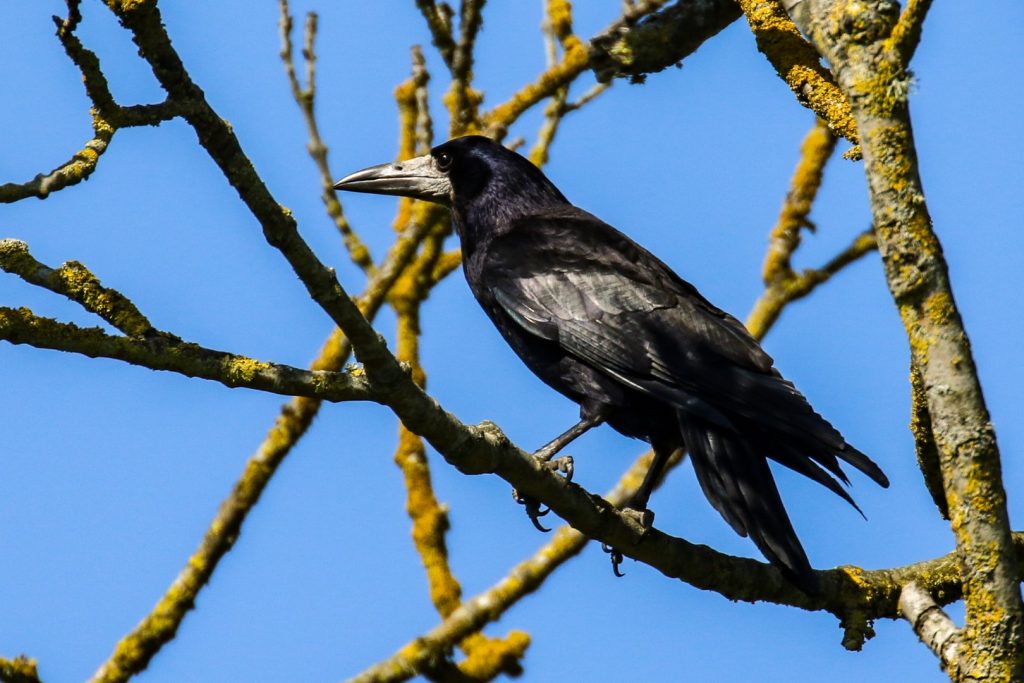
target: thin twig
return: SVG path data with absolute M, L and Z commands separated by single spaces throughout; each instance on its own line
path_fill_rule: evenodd
M 261 361 L 235 354 L 213 350 L 180 340 L 172 335 L 156 333 L 140 337 L 111 336 L 99 328 L 85 328 L 36 315 L 28 309 L 0 307 L 0 339 L 13 344 L 27 344 L 34 347 L 75 353 L 95 358 L 100 357 L 118 360 L 155 370 L 175 372 L 184 376 L 214 381 L 232 388 L 245 388 L 289 396 L 306 396 L 336 402 L 375 399 L 376 393 L 362 372 L 335 372 L 307 371 L 286 365 Z
M 909 65 L 920 41 L 924 22 L 933 0 L 908 0 L 904 9 L 892 33 L 889 40 L 893 49 L 898 52 L 905 67 Z
M 533 82 L 523 87 L 504 103 L 499 105 L 482 117 L 487 135 L 500 140 L 505 136 L 509 127 L 528 109 L 542 100 L 552 96 L 560 88 L 570 84 L 590 65 L 590 55 L 586 46 L 574 35 L 563 44 L 564 51 L 562 60 L 546 70 Z M 612 34 L 620 31 L 662 6 L 666 0 L 648 0 L 636 3 L 624 10 L 623 14 L 608 26 L 602 33 Z
M 809 217 L 812 205 L 822 181 L 824 167 L 832 154 L 838 139 L 819 118 L 815 125 L 807 134 L 801 146 L 801 157 L 793 176 L 790 188 L 775 226 L 769 235 L 769 245 L 762 270 L 764 283 L 768 286 L 778 281 L 792 276 L 791 255 L 799 247 L 802 228 L 814 229 Z
M 836 84 L 832 75 L 820 62 L 820 57 L 815 47 L 806 41 L 778 0 L 737 0 L 745 14 L 760 51 L 764 53 L 779 75 L 795 94 L 799 102 L 813 111 L 838 135 L 845 138 L 855 145 L 859 144 L 860 138 L 847 98 Z
M 482 9 L 486 0 L 462 0 L 460 11 L 460 36 L 453 53 L 450 68 L 452 80 L 448 96 L 451 119 L 451 138 L 478 129 L 477 109 L 482 97 L 471 86 L 476 38 L 482 23 Z
M 756 337 L 763 335 L 779 316 L 786 304 L 809 295 L 817 286 L 827 281 L 842 269 L 869 253 L 878 249 L 874 233 L 870 229 L 856 236 L 851 243 L 820 268 L 806 269 L 768 285 L 755 304 L 747 318 L 746 325 Z
M 101 318 L 129 336 L 142 336 L 154 331 L 153 326 L 128 298 L 114 289 L 103 287 L 98 279 L 82 264 L 76 261 L 68 261 L 55 270 L 33 258 L 26 243 L 12 239 L 0 240 L 0 269 L 18 275 L 25 281 L 65 296 Z
M 322 404 L 320 399 L 297 396 L 284 405 L 267 436 L 247 463 L 242 475 L 222 504 L 198 548 L 153 610 L 128 634 L 119 642 L 111 656 L 92 677 L 93 683 L 123 681 L 145 668 L 152 657 L 173 638 L 186 614 L 191 610 L 199 593 L 208 582 L 220 561 L 233 546 L 247 517 L 283 461 L 310 427 Z M 377 269 L 358 300 L 359 309 L 371 320 L 376 316 L 394 282 L 404 270 L 427 233 L 436 228 L 433 222 L 413 226 L 396 241 L 382 266 Z M 338 372 L 351 354 L 351 344 L 339 330 L 335 330 L 325 343 L 317 358 L 310 366 L 311 371 Z M 436 215 L 427 217 L 436 221 Z
M 416 5 L 423 15 L 426 21 L 432 36 L 432 43 L 438 50 L 447 67 L 451 70 L 455 47 L 455 43 L 452 35 L 451 14 L 451 8 L 444 1 L 439 5 L 433 0 L 416 0 Z
M 350 259 L 366 274 L 372 273 L 374 262 L 368 247 L 352 228 L 344 213 L 340 200 L 334 188 L 334 176 L 329 167 L 328 158 L 328 149 L 321 138 L 315 112 L 316 81 L 316 57 L 314 46 L 317 27 L 317 15 L 311 11 L 307 16 L 304 38 L 303 56 L 307 67 L 307 83 L 305 89 L 301 86 L 295 69 L 291 36 L 293 24 L 289 11 L 288 0 L 280 0 L 280 31 L 282 46 L 280 54 L 289 82 L 293 97 L 303 114 L 309 136 L 307 148 L 319 171 L 322 189 L 322 198 L 327 212 L 341 235 Z

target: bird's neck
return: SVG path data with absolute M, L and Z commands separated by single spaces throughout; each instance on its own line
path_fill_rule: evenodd
M 498 185 L 492 182 L 484 191 L 468 200 L 460 201 L 456 199 L 451 208 L 454 227 L 459 236 L 464 254 L 468 256 L 474 252 L 477 248 L 511 229 L 515 222 L 543 212 L 552 208 L 570 205 L 567 199 L 551 184 Z

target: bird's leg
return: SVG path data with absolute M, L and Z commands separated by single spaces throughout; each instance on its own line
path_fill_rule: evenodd
M 590 429 L 601 424 L 605 419 L 603 414 L 599 411 L 592 411 L 580 410 L 584 413 L 579 422 L 533 453 L 534 457 L 543 462 L 546 467 L 554 471 L 563 473 L 567 481 L 571 481 L 574 469 L 574 464 L 571 456 L 553 457 L 567 445 Z M 513 497 L 516 502 L 524 506 L 528 516 L 535 527 L 539 530 L 544 532 L 551 531 L 539 523 L 539 518 L 551 512 L 549 508 L 541 509 L 539 501 L 528 496 L 521 495 L 517 490 L 513 489 Z
M 571 456 L 554 459 L 555 455 L 577 438 L 592 428 L 604 422 L 605 416 L 599 411 L 580 411 L 584 413 L 579 422 L 533 453 L 534 457 L 545 462 L 550 469 L 560 472 L 566 475 L 567 480 L 571 480 L 573 472 L 573 460 Z
M 660 480 L 668 461 L 675 449 L 660 448 L 655 445 L 653 459 L 640 486 L 622 511 L 636 519 L 643 529 L 649 529 L 653 524 L 654 514 L 647 506 L 651 493 Z
M 653 527 L 654 513 L 646 507 L 651 494 L 654 488 L 660 480 L 669 459 L 675 452 L 676 448 L 665 448 L 654 444 L 654 456 L 642 483 L 627 505 L 622 509 L 622 513 L 636 521 L 644 531 Z M 614 576 L 621 577 L 625 575 L 619 569 L 624 557 L 620 551 L 613 547 L 602 543 L 602 550 L 610 555 Z

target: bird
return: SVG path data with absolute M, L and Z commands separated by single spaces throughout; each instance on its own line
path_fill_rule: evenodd
M 571 203 L 535 164 L 488 137 L 471 135 L 451 139 L 419 157 L 373 166 L 350 174 L 333 185 L 338 190 L 409 197 L 447 206 L 461 246 L 464 273 L 470 290 L 506 342 L 538 378 L 580 406 L 580 421 L 533 454 L 571 476 L 566 460 L 553 457 L 579 436 L 602 423 L 651 445 L 654 454 L 646 476 L 628 506 L 648 525 L 654 521 L 647 502 L 671 456 L 678 451 L 688 453 L 700 486 L 709 502 L 738 534 L 748 537 L 784 578 L 811 596 L 821 588 L 787 514 L 768 463 L 769 459 L 814 480 L 860 510 L 843 485 L 850 485 L 839 461 L 847 463 L 883 487 L 890 485 L 881 468 L 847 441 L 774 366 L 774 362 L 738 319 L 711 304 L 695 287 L 627 235 Z

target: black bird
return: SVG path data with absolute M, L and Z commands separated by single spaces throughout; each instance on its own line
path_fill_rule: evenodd
M 770 458 L 814 480 L 856 506 L 839 481 L 849 483 L 836 458 L 850 464 L 885 488 L 889 481 L 877 465 L 847 442 L 773 366 L 772 360 L 737 319 L 719 309 L 650 252 L 594 216 L 572 205 L 541 171 L 524 158 L 485 137 L 469 136 L 449 140 L 422 157 L 375 166 L 349 175 L 334 185 L 336 189 L 411 197 L 448 206 L 461 243 L 465 275 L 473 294 L 510 346 L 542 381 L 580 405 L 580 422 L 535 453 L 548 462 L 563 447 L 589 429 L 606 422 L 621 433 L 649 442 L 655 458 L 631 506 L 649 520 L 647 500 L 672 452 L 686 448 L 705 496 L 739 535 L 749 536 L 768 560 L 805 592 L 816 593 L 816 579 L 786 512 L 766 460 Z

